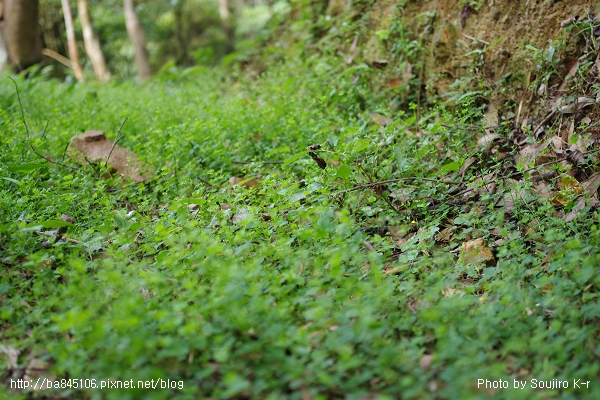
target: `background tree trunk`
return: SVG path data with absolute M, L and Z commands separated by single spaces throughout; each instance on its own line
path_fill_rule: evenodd
M 146 49 L 146 45 L 145 36 L 136 13 L 133 0 L 124 0 L 124 10 L 126 27 L 131 41 L 133 44 L 135 51 L 135 58 L 138 74 L 141 81 L 145 81 L 151 77 L 151 70 Z
M 67 38 L 69 52 L 69 56 L 74 74 L 77 80 L 83 80 L 83 70 L 79 60 L 79 56 L 73 23 L 70 5 L 68 0 L 61 0 L 63 12 L 65 23 L 65 27 Z
M 225 31 L 227 43 L 226 44 L 226 53 L 233 51 L 234 31 L 230 9 L 229 0 L 218 0 L 219 9 L 219 13 L 222 24 Z
M 17 70 L 22 70 L 27 68 L 42 61 L 42 49 L 38 26 L 38 0 L 7 0 L 3 2 L 3 32 L 10 61 L 14 64 Z
M 8 59 L 8 55 L 6 46 L 2 32 L 4 24 L 3 22 L 4 20 L 3 9 L 4 11 L 4 4 L 2 0 L 0 0 L 0 69 L 1 71 L 4 67 Z
M 102 83 L 107 82 L 110 78 L 110 73 L 107 67 L 100 45 L 99 41 L 94 32 L 86 0 L 78 0 L 78 10 L 83 32 L 85 49 L 88 56 L 92 63 L 93 69 L 98 81 Z

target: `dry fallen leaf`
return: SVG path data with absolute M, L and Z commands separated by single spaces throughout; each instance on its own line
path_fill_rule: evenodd
M 452 288 L 447 287 L 441 291 L 444 296 L 447 297 L 451 297 L 455 295 L 460 295 L 458 296 L 463 297 L 465 294 L 464 290 Z
M 234 214 L 232 218 L 232 223 L 237 224 L 251 216 L 250 215 L 251 208 L 247 207 L 243 207 L 238 210 L 238 212 Z
M 393 79 L 389 79 L 386 84 L 389 88 L 393 88 L 401 86 L 403 82 L 402 83 L 402 79 L 398 78 L 391 78 Z
M 497 127 L 499 123 L 498 113 L 498 109 L 495 105 L 490 103 L 488 106 L 486 113 L 484 117 L 485 121 L 485 128 L 484 126 L 485 131 L 489 134 L 491 131 L 491 129 Z
M 88 160 L 104 165 L 108 157 L 108 165 L 112 166 L 113 170 L 122 176 L 127 177 L 136 182 L 141 182 L 147 180 L 152 174 L 152 169 L 144 163 L 137 161 L 137 155 L 133 152 L 122 147 L 116 144 L 111 140 L 107 139 L 103 131 L 91 130 L 81 135 L 75 136 L 71 138 L 69 146 L 69 156 L 81 165 L 88 165 Z
M 591 194 L 594 195 L 600 186 L 600 172 L 596 172 L 588 179 L 582 185 L 586 191 L 587 191 Z
M 426 370 L 429 369 L 429 368 L 433 362 L 433 355 L 427 354 L 425 354 L 420 358 L 419 363 L 420 367 Z
M 567 105 L 561 107 L 561 112 L 564 114 L 571 114 L 582 109 L 591 105 L 595 104 L 595 103 L 594 99 L 589 98 L 585 97 L 579 97 L 577 100 Z
M 249 178 L 245 177 L 245 178 L 236 177 L 232 177 L 229 179 L 229 183 L 233 186 L 240 185 L 249 188 L 256 186 L 258 184 L 258 180 L 255 178 Z
M 450 227 L 446 227 L 446 228 L 436 234 L 435 239 L 439 242 L 446 242 L 446 243 L 451 241 L 453 235 L 453 231 Z
M 393 121 L 392 119 L 381 114 L 377 113 L 373 113 L 370 117 L 372 122 L 380 126 L 385 126 L 390 125 Z
M 14 370 L 18 368 L 18 358 L 20 354 L 20 352 L 18 349 L 12 348 L 5 346 L 0 346 L 0 352 L 4 353 L 7 358 L 7 364 L 6 369 L 10 371 Z
M 495 259 L 490 248 L 482 237 L 468 242 L 464 242 L 461 247 L 461 252 L 459 260 L 459 263 L 466 264 L 479 265 L 484 264 L 488 266 L 493 266 L 495 263 Z
M 581 194 L 584 190 L 583 186 L 573 177 L 566 174 L 562 174 L 559 178 L 557 183 L 560 190 L 556 192 L 549 198 L 552 204 L 556 206 L 566 206 L 570 200 L 571 201 L 574 196 Z

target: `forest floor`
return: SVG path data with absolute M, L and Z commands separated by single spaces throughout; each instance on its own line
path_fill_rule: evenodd
M 311 57 L 293 57 L 271 64 L 258 77 L 247 70 L 165 69 L 147 83 L 70 83 L 47 79 L 43 72 L 0 81 L 0 348 L 2 390 L 6 398 L 222 398 L 299 399 L 496 398 L 501 399 L 600 398 L 599 304 L 600 224 L 598 209 L 598 75 L 597 21 L 591 16 L 574 21 L 570 34 L 583 36 L 576 60 L 560 67 L 555 54 L 572 53 L 567 36 L 530 53 L 535 70 L 523 90 L 526 101 L 494 105 L 486 99 L 502 94 L 502 82 L 490 89 L 480 75 L 486 47 L 473 56 L 469 74 L 444 97 L 429 98 L 418 70 L 399 78 L 382 77 L 387 63 L 340 65 L 337 55 L 320 50 Z M 138 184 L 113 173 L 103 160 L 71 158 L 70 138 L 89 130 L 101 130 L 151 168 Z M 398 64 L 405 72 L 411 64 L 407 60 Z

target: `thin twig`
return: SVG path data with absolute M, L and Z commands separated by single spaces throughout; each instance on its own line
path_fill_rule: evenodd
M 371 251 L 377 253 L 378 253 L 377 251 L 371 243 L 366 240 L 363 240 L 363 244 Z
M 100 174 L 96 166 L 88 159 L 86 155 L 84 155 L 84 158 L 86 161 L 92 168 L 96 177 L 96 179 L 98 179 L 100 178 Z
M 466 38 L 471 39 L 471 40 L 483 43 L 489 46 L 490 44 L 490 43 L 484 40 L 473 37 L 463 33 L 462 36 Z
M 122 137 L 123 136 L 120 136 L 121 131 L 128 118 L 126 117 L 123 121 L 117 133 L 115 140 L 111 149 L 105 161 L 104 168 L 107 168 L 108 162 L 112 153 L 118 142 Z
M 70 144 L 70 140 L 69 140 L 66 145 L 62 155 L 61 161 L 64 161 L 65 156 L 68 148 Z
M 14 84 L 18 99 L 23 124 L 24 124 L 27 134 L 27 139 L 25 149 L 26 151 L 29 146 L 30 142 L 30 132 L 27 124 L 26 121 L 22 104 L 20 97 L 20 92 L 19 94 L 18 86 L 16 82 L 13 78 L 9 77 L 8 79 L 10 79 L 13 83 Z M 22 156 L 22 160 L 24 159 L 25 155 L 23 152 Z
M 80 241 L 73 239 L 68 238 L 63 236 L 61 236 L 60 239 L 61 240 L 76 244 L 83 245 L 84 245 L 84 243 Z M 49 232 L 37 231 L 35 231 L 35 233 L 41 236 L 49 236 L 54 237 L 54 234 Z
M 347 189 L 333 193 L 332 195 L 337 195 L 364 189 L 367 189 L 383 185 L 388 183 L 392 183 L 404 181 L 413 181 L 418 180 L 430 182 L 452 184 L 460 184 L 460 182 L 454 181 L 443 181 L 435 179 L 430 178 L 414 177 L 406 177 L 404 178 L 398 178 L 369 183 L 367 184 L 359 185 L 349 189 Z
M 282 164 L 285 162 L 283 161 L 255 161 L 249 162 L 233 160 L 230 162 L 233 164 L 242 164 L 246 165 L 251 164 Z
M 78 168 L 75 168 L 64 164 L 60 162 L 54 161 L 44 156 L 37 151 L 37 147 L 36 149 L 31 143 L 30 146 L 32 150 L 33 150 L 36 155 L 50 163 L 55 164 L 62 166 L 71 170 L 78 170 Z
M 544 118 L 538 125 L 532 133 L 535 135 L 537 135 L 537 131 L 556 113 L 556 109 L 555 109 Z

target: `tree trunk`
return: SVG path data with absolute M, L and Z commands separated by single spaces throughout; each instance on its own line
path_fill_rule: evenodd
M 8 53 L 9 59 L 15 66 L 17 70 L 23 70 L 42 61 L 42 49 L 38 26 L 38 0 L 7 0 L 3 2 L 2 12 L 3 16 L 3 33 Z
M 92 63 L 93 69 L 98 81 L 102 83 L 107 82 L 110 78 L 110 73 L 107 67 L 100 45 L 99 41 L 94 32 L 86 0 L 78 0 L 78 10 L 83 32 L 85 49 L 88 56 Z
M 0 70 L 2 70 L 7 62 L 8 60 L 8 55 L 6 46 L 1 30 L 0 31 Z
M 83 80 L 83 70 L 81 65 L 79 61 L 79 56 L 73 23 L 70 5 L 68 0 L 61 0 L 65 23 L 66 32 L 69 52 L 69 56 L 74 74 L 77 80 Z
M 124 10 L 126 27 L 131 41 L 133 44 L 135 51 L 135 58 L 138 74 L 141 81 L 145 81 L 151 77 L 151 71 L 148 59 L 148 55 L 146 49 L 146 45 L 145 36 L 136 13 L 133 0 L 124 0 Z
M 219 9 L 219 13 L 222 24 L 225 31 L 226 37 L 226 52 L 229 53 L 233 50 L 234 30 L 229 5 L 229 0 L 218 0 Z
M 7 62 L 8 60 L 8 54 L 5 41 L 2 32 L 4 24 L 4 16 L 3 12 L 4 8 L 4 4 L 2 0 L 0 0 L 0 70 L 2 70 Z

